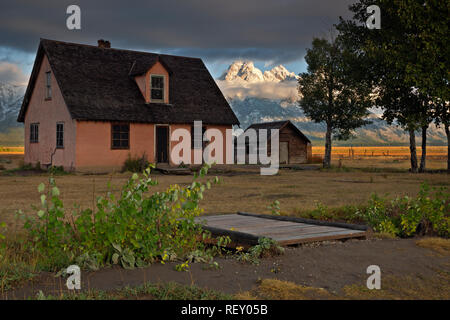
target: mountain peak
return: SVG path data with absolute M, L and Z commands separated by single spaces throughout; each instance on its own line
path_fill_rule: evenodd
M 267 82 L 275 82 L 295 80 L 299 77 L 294 73 L 287 70 L 283 65 L 279 65 L 269 70 L 262 72 L 259 68 L 255 67 L 253 61 L 245 60 L 236 60 L 229 66 L 227 70 L 218 80 L 224 80 L 228 82 L 235 82 L 235 81 L 248 83 Z
M 259 82 L 264 81 L 263 73 L 259 69 L 255 67 L 253 61 L 249 61 L 235 60 L 229 67 L 225 73 L 221 76 L 220 80 L 233 81 L 239 80 L 247 82 Z

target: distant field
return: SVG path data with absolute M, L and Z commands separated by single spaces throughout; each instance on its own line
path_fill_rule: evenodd
M 390 157 L 388 156 L 396 157 L 409 156 L 410 152 L 408 146 L 381 146 L 377 147 L 332 147 L 332 155 L 347 157 L 363 156 L 368 157 L 374 156 L 378 157 L 383 156 Z M 447 156 L 447 146 L 427 146 L 427 156 Z M 312 150 L 313 155 L 323 155 L 325 148 L 324 146 L 320 146 L 314 147 L 313 145 Z M 421 147 L 417 146 L 417 154 L 420 155 L 422 154 Z
M 332 155 L 347 156 L 366 156 L 409 156 L 409 147 L 405 146 L 382 146 L 378 147 L 332 147 Z M 447 156 L 447 146 L 427 146 L 427 156 Z M 24 147 L 0 147 L 0 153 L 15 153 L 19 154 L 24 152 Z M 312 149 L 313 155 L 323 155 L 325 147 L 321 146 L 313 146 Z M 421 155 L 421 148 L 417 146 L 417 151 L 418 155 Z
M 23 154 L 24 152 L 24 147 L 0 147 L 0 153 L 3 154 Z

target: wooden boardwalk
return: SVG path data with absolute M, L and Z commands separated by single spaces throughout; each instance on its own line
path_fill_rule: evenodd
M 215 236 L 226 235 L 230 236 L 233 242 L 242 244 L 253 245 L 257 243 L 259 237 L 265 237 L 273 239 L 282 245 L 291 245 L 309 242 L 353 238 L 362 238 L 366 236 L 367 227 L 363 226 L 349 224 L 328 222 L 315 220 L 277 216 L 262 215 L 246 213 L 208 216 L 203 216 L 196 219 L 204 222 L 204 229 L 208 230 Z

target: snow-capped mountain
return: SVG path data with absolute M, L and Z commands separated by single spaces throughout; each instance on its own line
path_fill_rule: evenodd
M 0 132 L 4 132 L 13 127 L 17 127 L 22 125 L 16 121 L 21 105 L 26 87 L 7 83 L 0 83 Z
M 265 122 L 289 119 L 294 123 L 312 140 L 313 144 L 323 144 L 325 131 L 325 125 L 312 122 L 304 114 L 298 103 L 297 82 L 298 76 L 288 70 L 284 66 L 280 65 L 264 72 L 254 66 L 254 62 L 238 60 L 232 63 L 222 76 L 216 80 L 218 84 L 241 123 L 241 128 L 245 129 L 253 123 Z M 402 128 L 388 124 L 380 118 L 379 112 L 375 110 L 369 117 L 372 123 L 357 130 L 354 138 L 344 142 L 338 142 L 335 144 L 370 145 L 408 145 L 408 136 Z M 433 145 L 446 145 L 446 136 L 444 130 L 431 125 L 428 131 L 428 144 Z
M 236 81 L 249 83 L 268 82 L 277 82 L 295 80 L 299 78 L 293 72 L 289 72 L 283 65 L 279 65 L 269 70 L 262 72 L 259 68 L 255 67 L 253 61 L 243 61 L 239 60 L 233 62 L 229 67 L 225 73 L 218 80 L 224 80 L 228 82 L 234 82 Z

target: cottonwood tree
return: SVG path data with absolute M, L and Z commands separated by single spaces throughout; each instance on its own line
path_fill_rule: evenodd
M 435 121 L 438 126 L 443 126 L 447 137 L 447 172 L 450 173 L 450 127 L 449 129 L 450 123 L 450 105 L 449 101 L 442 101 L 437 103 L 435 117 Z
M 430 92 L 422 90 L 421 83 L 414 80 L 410 73 L 411 66 L 416 65 L 420 59 L 422 48 L 419 29 L 413 24 L 406 23 L 402 17 L 403 8 L 407 0 L 361 0 L 349 7 L 353 14 L 353 18 L 348 20 L 340 18 L 340 22 L 337 26 L 345 43 L 352 43 L 355 50 L 370 63 L 362 66 L 365 70 L 368 77 L 372 78 L 371 85 L 377 92 L 376 104 L 384 109 L 383 118 L 389 122 L 400 124 L 409 134 L 410 138 L 411 172 L 418 172 L 415 131 L 421 128 L 422 134 L 422 155 L 420 171 L 425 171 L 427 127 L 435 118 L 435 102 Z M 381 8 L 381 30 L 369 30 L 365 24 L 367 17 L 367 7 L 374 4 Z M 427 63 L 427 69 L 433 64 Z
M 370 88 L 362 81 L 358 81 L 358 59 L 350 51 L 346 50 L 338 38 L 329 41 L 325 39 L 315 38 L 312 43 L 312 48 L 308 49 L 305 58 L 308 65 L 306 72 L 300 74 L 298 90 L 301 97 L 299 104 L 306 116 L 317 123 L 322 123 L 326 124 L 325 147 L 325 153 L 323 161 L 323 167 L 330 167 L 331 161 L 332 138 L 345 140 L 350 137 L 353 130 L 371 122 L 365 119 L 369 113 L 367 109 L 371 105 Z
M 421 50 L 416 50 L 416 59 L 412 61 L 407 61 L 406 70 L 406 76 L 408 81 L 416 86 L 421 94 L 429 96 L 434 110 L 433 117 L 436 124 L 444 127 L 447 138 L 447 145 L 448 149 L 447 158 L 447 171 L 450 172 L 450 132 L 449 128 L 450 120 L 450 108 L 449 104 L 450 98 L 450 81 L 449 77 L 450 73 L 450 47 L 448 43 L 450 36 L 449 25 L 450 27 L 450 19 L 448 1 L 436 0 L 403 0 L 399 2 L 399 8 L 398 12 L 400 21 L 410 29 L 414 31 L 415 36 L 414 41 L 416 45 Z
M 421 121 L 423 116 L 420 114 L 420 110 L 424 102 L 420 95 L 410 87 L 400 85 L 396 82 L 389 86 L 389 81 L 386 80 L 378 86 L 376 101 L 376 104 L 384 109 L 382 117 L 387 123 L 392 125 L 394 123 L 405 129 L 409 135 L 410 158 L 411 164 L 411 172 L 418 172 L 418 164 L 416 146 L 416 137 L 415 132 L 423 125 Z M 426 151 L 424 152 L 426 144 L 426 140 L 422 139 L 422 149 L 421 167 L 424 171 Z M 426 128 L 425 130 L 425 137 L 426 135 Z

